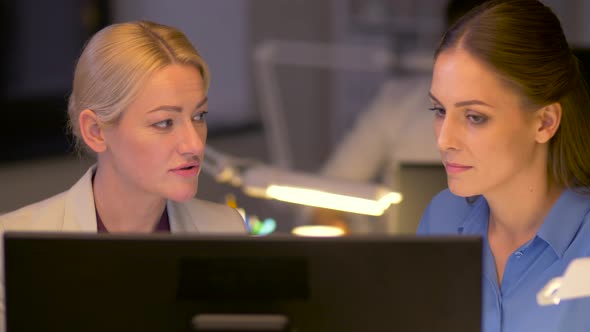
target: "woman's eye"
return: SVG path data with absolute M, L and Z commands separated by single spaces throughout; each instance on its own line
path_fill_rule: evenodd
M 435 116 L 440 118 L 444 118 L 444 117 L 446 113 L 445 109 L 441 107 L 433 107 L 428 109 L 433 112 L 434 112 Z
M 466 116 L 471 123 L 476 124 L 482 124 L 486 122 L 487 121 L 487 117 L 479 115 L 475 115 L 471 114 Z
M 200 121 L 198 122 L 204 121 L 206 117 L 207 111 L 202 112 L 198 113 L 197 114 L 193 116 L 193 121 Z
M 171 119 L 167 119 L 153 124 L 153 126 L 160 129 L 164 129 L 168 128 L 172 126 L 173 122 Z

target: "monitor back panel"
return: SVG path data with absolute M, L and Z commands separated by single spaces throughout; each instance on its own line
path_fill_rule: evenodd
M 288 331 L 479 331 L 481 319 L 481 239 L 462 237 L 353 237 L 326 239 L 279 237 L 257 238 L 233 237 L 155 236 L 56 234 L 5 234 L 5 272 L 8 331 L 191 331 L 193 319 L 197 314 L 245 314 L 252 315 L 279 314 L 289 318 Z

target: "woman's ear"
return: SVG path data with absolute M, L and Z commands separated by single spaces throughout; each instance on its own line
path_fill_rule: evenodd
M 106 150 L 106 143 L 104 137 L 104 130 L 101 126 L 101 124 L 95 112 L 89 109 L 85 109 L 80 113 L 79 120 L 80 133 L 85 143 L 96 153 L 103 152 Z
M 560 103 L 556 102 L 545 106 L 537 111 L 538 113 L 536 117 L 538 125 L 537 124 L 536 141 L 539 143 L 546 143 L 554 136 L 558 129 L 560 124 L 562 113 L 562 108 Z

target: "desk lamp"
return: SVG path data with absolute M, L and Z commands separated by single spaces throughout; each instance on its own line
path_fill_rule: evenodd
M 203 170 L 212 176 L 220 183 L 228 183 L 237 187 L 241 187 L 245 194 L 254 197 L 279 200 L 292 203 L 337 210 L 354 213 L 378 216 L 382 215 L 391 204 L 397 204 L 401 202 L 402 194 L 391 191 L 385 187 L 368 183 L 330 178 L 313 174 L 293 171 L 265 165 L 252 160 L 233 157 L 220 152 L 208 145 L 203 162 Z

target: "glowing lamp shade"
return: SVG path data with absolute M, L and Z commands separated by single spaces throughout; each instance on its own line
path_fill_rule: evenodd
M 287 202 L 337 210 L 354 213 L 377 216 L 382 215 L 391 204 L 401 203 L 402 197 L 401 193 L 393 192 L 382 186 L 364 183 L 324 177 L 260 166 L 246 171 L 243 178 L 243 188 L 246 193 L 253 196 L 275 199 Z
M 317 237 L 330 237 L 341 236 L 345 235 L 345 231 L 340 228 L 334 226 L 316 225 L 306 225 L 300 226 L 294 228 L 291 232 L 292 234 L 300 236 Z

